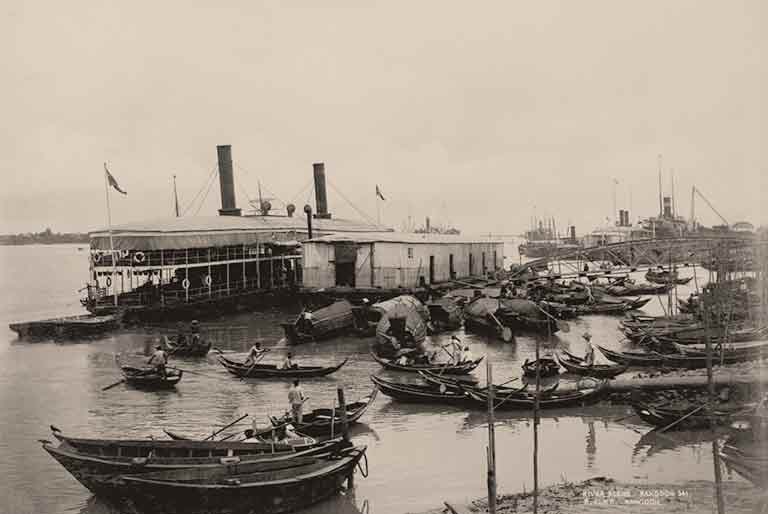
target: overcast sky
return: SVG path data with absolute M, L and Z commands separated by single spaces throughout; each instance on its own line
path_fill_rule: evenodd
M 657 213 L 657 155 L 662 154 L 667 189 L 670 168 L 675 172 L 678 210 L 687 217 L 694 183 L 729 221 L 768 222 L 768 211 L 759 205 L 767 192 L 768 158 L 765 148 L 768 32 L 765 2 L 683 0 L 523 2 L 306 2 L 307 6 L 284 2 L 96 2 L 90 1 L 44 2 L 11 0 L 2 5 L 0 88 L 0 167 L 2 174 L 0 232 L 94 229 L 106 223 L 102 162 L 106 161 L 128 196 L 112 195 L 113 223 L 172 215 L 172 175 L 176 173 L 183 208 L 205 184 L 216 164 L 216 144 L 232 144 L 239 204 L 258 195 L 258 181 L 280 198 L 301 206 L 307 201 L 313 161 L 324 161 L 330 183 L 371 218 L 377 217 L 373 189 L 378 182 L 387 200 L 382 205 L 382 221 L 397 228 L 409 214 L 421 221 L 424 215 L 455 224 L 465 232 L 520 233 L 534 214 L 555 216 L 559 226 L 574 223 L 581 234 L 611 217 L 615 177 L 618 208 L 632 208 L 632 219 Z M 201 206 L 192 205 L 187 213 L 214 214 L 220 203 L 217 181 Z M 360 218 L 334 189 L 328 191 L 334 215 Z M 720 222 L 701 201 L 695 207 L 705 224 Z

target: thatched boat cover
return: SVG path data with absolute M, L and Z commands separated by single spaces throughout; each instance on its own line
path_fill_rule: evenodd
M 500 303 L 500 307 L 507 312 L 528 317 L 541 317 L 542 315 L 540 310 L 535 302 L 529 300 L 513 298 L 515 299 L 502 299 Z
M 429 319 L 429 311 L 417 298 L 407 295 L 402 295 L 386 301 L 375 304 L 372 308 L 381 312 L 382 316 L 377 326 L 376 333 L 378 342 L 384 345 L 391 345 L 393 341 L 389 331 L 392 326 L 392 319 L 404 319 L 405 327 L 406 332 L 412 336 L 414 345 L 418 345 L 425 340 L 427 333 L 427 322 Z
M 464 313 L 467 318 L 471 318 L 482 319 L 486 318 L 488 314 L 497 312 L 501 304 L 497 298 L 483 297 L 479 297 L 467 304 L 464 308 Z

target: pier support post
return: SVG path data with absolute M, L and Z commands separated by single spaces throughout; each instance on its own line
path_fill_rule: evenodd
M 490 360 L 486 360 L 487 388 L 488 392 L 487 396 L 488 400 L 487 404 L 488 408 L 488 433 L 487 464 L 488 514 L 496 514 L 496 503 L 497 489 L 496 478 L 495 455 L 495 427 L 494 404 L 494 388 L 492 376 L 492 365 Z

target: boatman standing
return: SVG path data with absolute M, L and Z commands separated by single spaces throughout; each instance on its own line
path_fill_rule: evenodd
M 260 342 L 256 342 L 250 349 L 244 364 L 248 366 L 255 364 L 265 353 L 269 351 L 268 349 L 262 349 Z
M 587 366 L 591 366 L 594 365 L 595 355 L 594 348 L 591 342 L 591 335 L 589 332 L 585 332 L 582 336 L 586 343 L 586 351 L 584 361 Z
M 155 346 L 155 351 L 151 357 L 149 358 L 148 363 L 150 365 L 154 364 L 156 372 L 162 377 L 166 379 L 166 366 L 168 361 L 168 357 L 166 352 L 162 348 L 159 344 Z
M 293 386 L 289 389 L 288 398 L 292 416 L 294 421 L 298 424 L 301 424 L 303 419 L 303 406 L 309 397 L 306 397 L 298 379 L 293 381 Z

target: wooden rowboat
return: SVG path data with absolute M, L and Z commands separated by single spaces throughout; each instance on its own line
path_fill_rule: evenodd
M 245 378 L 298 378 L 319 377 L 328 375 L 337 371 L 348 362 L 347 358 L 337 365 L 328 367 L 314 366 L 300 366 L 288 369 L 280 369 L 276 364 L 263 364 L 257 363 L 250 365 L 227 358 L 223 355 L 219 355 L 218 360 L 227 370 L 234 375 Z
M 669 429 L 696 429 L 709 428 L 712 424 L 719 425 L 728 425 L 734 420 L 734 416 L 743 416 L 755 410 L 753 405 L 744 405 L 727 409 L 716 409 L 708 411 L 700 405 L 683 408 L 673 408 L 657 407 L 644 402 L 632 402 L 631 405 L 637 415 L 645 422 L 657 428 L 671 427 Z
M 414 372 L 423 371 L 432 371 L 437 373 L 452 374 L 469 374 L 477 367 L 484 358 L 484 356 L 473 361 L 459 364 L 453 364 L 449 363 L 441 364 L 413 364 L 404 366 L 397 364 L 393 361 L 379 357 L 375 353 L 371 352 L 373 359 L 385 368 L 398 371 Z
M 181 379 L 183 375 L 183 371 L 178 369 L 167 367 L 165 376 L 160 375 L 154 367 L 135 367 L 126 365 L 122 365 L 120 368 L 125 380 L 127 384 L 140 389 L 154 390 L 169 389 L 174 388 Z
M 247 465 L 235 466 L 222 466 L 208 470 L 181 470 L 132 476 L 122 476 L 118 482 L 120 496 L 126 498 L 142 512 L 161 512 L 165 514 L 193 514 L 214 512 L 248 514 L 275 514 L 295 511 L 323 500 L 343 490 L 343 483 L 349 479 L 366 451 L 365 445 L 341 450 L 336 454 L 281 463 L 254 470 Z
M 467 401 L 467 395 L 461 390 L 443 385 L 442 388 L 428 385 L 409 384 L 398 382 L 389 381 L 376 376 L 371 376 L 372 382 L 386 395 L 398 401 L 414 403 L 445 403 L 455 405 L 465 404 Z
M 106 332 L 118 328 L 120 321 L 120 317 L 116 315 L 104 315 L 98 316 L 90 314 L 69 316 L 36 321 L 10 323 L 9 328 L 18 334 L 19 339 L 39 340 L 44 339 L 72 339 L 96 337 Z
M 303 414 L 302 418 L 302 423 L 297 423 L 288 416 L 281 419 L 274 418 L 270 419 L 275 427 L 280 427 L 288 423 L 292 424 L 297 432 L 314 436 L 327 436 L 331 434 L 337 435 L 341 432 L 342 428 L 341 414 L 338 408 L 320 408 Z M 346 404 L 347 416 L 347 422 L 351 425 L 357 422 L 363 415 L 374 401 L 378 393 L 378 389 L 374 388 L 370 394 L 358 401 Z
M 624 372 L 628 369 L 629 365 L 594 364 L 590 366 L 585 364 L 582 359 L 566 351 L 562 351 L 562 354 L 556 354 L 556 358 L 561 366 L 569 372 L 583 376 L 589 376 L 597 378 L 612 378 Z
M 53 436 L 61 442 L 58 446 L 47 440 L 40 440 L 45 450 L 84 486 L 95 494 L 110 496 L 114 494 L 113 484 L 119 475 L 145 473 L 185 468 L 205 469 L 219 466 L 224 463 L 232 464 L 277 461 L 331 451 L 343 444 L 341 438 L 322 443 L 311 449 L 299 452 L 289 445 L 234 442 L 228 441 L 185 441 L 140 439 L 134 440 L 75 438 L 66 436 L 58 429 L 52 426 Z
M 170 339 L 166 337 L 162 340 L 168 354 L 177 357 L 202 357 L 207 355 L 212 346 L 211 340 L 200 339 L 196 341 L 189 340 L 186 344 L 179 344 L 170 340 Z
M 585 405 L 599 400 L 606 388 L 606 380 L 596 382 L 594 386 L 578 390 L 567 390 L 547 392 L 541 392 L 539 399 L 539 408 L 544 409 Z M 505 410 L 530 410 L 534 409 L 535 396 L 534 392 L 521 391 L 508 394 L 495 394 L 494 400 L 496 409 Z M 472 404 L 478 408 L 487 409 L 488 396 L 485 391 L 469 389 L 464 389 Z

